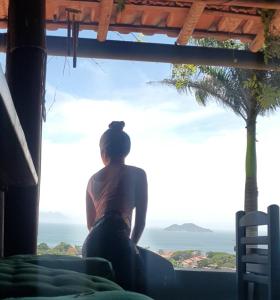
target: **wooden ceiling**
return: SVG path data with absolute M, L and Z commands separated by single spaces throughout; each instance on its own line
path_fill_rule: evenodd
M 136 32 L 146 35 L 161 34 L 176 38 L 177 44 L 182 45 L 186 45 L 191 37 L 196 38 L 212 37 L 218 40 L 236 39 L 250 44 L 250 51 L 257 52 L 262 46 L 264 41 L 263 32 L 263 27 L 260 15 L 260 8 L 273 9 L 277 9 L 271 27 L 273 34 L 280 35 L 280 2 L 276 1 L 254 0 L 256 1 L 244 0 L 203 0 L 199 1 L 195 0 L 126 0 L 123 8 L 120 10 L 119 0 L 86 0 L 82 1 L 72 0 L 46 0 L 47 5 L 46 12 L 47 30 L 56 30 L 60 28 L 67 28 L 69 22 L 79 22 L 79 30 L 93 30 L 97 32 L 97 39 L 100 41 L 105 41 L 109 30 L 125 34 Z M 7 24 L 7 16 L 8 0 L 0 0 L 0 28 L 6 28 Z

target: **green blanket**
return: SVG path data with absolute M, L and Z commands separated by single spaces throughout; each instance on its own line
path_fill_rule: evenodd
M 0 259 L 0 299 L 49 300 L 65 300 L 69 299 L 86 300 L 107 300 L 111 299 L 118 300 L 149 300 L 150 298 L 136 293 L 126 292 L 118 285 L 112 281 L 103 277 L 90 275 L 88 274 L 106 274 L 107 277 L 112 277 L 112 269 L 110 263 L 105 260 L 97 258 L 84 260 L 76 257 L 50 256 L 15 256 L 5 259 Z M 78 270 L 78 272 L 71 270 Z
M 107 291 L 105 292 L 100 292 L 85 294 L 73 295 L 69 296 L 51 297 L 53 298 L 45 297 L 36 297 L 35 299 L 31 297 L 17 298 L 9 298 L 9 300 L 13 300 L 11 299 L 18 300 L 49 300 L 152 300 L 152 299 L 146 296 L 136 293 L 121 291 Z
M 83 258 L 73 256 L 57 255 L 17 255 L 6 258 L 9 260 L 18 261 L 27 263 L 31 263 L 40 266 L 42 266 L 54 269 L 62 269 L 75 271 L 91 275 L 103 277 L 114 281 L 114 274 L 112 266 L 109 261 L 102 258 L 95 257 L 93 258 Z
M 88 275 L 77 272 L 66 270 L 56 269 L 52 269 L 18 261 L 8 260 L 0 261 L 0 299 L 11 297 L 36 296 L 58 296 L 89 292 L 106 291 L 121 290 L 123 289 L 110 280 L 100 277 Z

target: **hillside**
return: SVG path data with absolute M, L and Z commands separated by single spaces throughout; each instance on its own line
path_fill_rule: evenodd
M 71 218 L 59 212 L 49 212 L 41 211 L 39 214 L 39 221 L 42 223 L 71 223 Z

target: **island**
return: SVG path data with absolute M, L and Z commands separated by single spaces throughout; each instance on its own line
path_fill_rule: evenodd
M 170 231 L 177 231 L 194 232 L 212 232 L 212 230 L 205 228 L 199 226 L 192 223 L 185 223 L 181 225 L 173 224 L 163 230 Z

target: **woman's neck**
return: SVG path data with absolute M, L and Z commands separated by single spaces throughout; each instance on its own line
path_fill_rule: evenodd
M 110 161 L 108 165 L 125 165 L 125 161 L 124 158 L 116 158 L 114 159 L 110 159 Z

